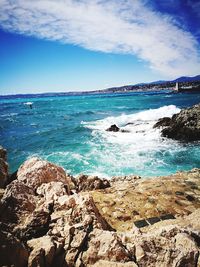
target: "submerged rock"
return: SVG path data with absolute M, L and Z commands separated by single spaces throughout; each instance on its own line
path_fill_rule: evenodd
M 155 127 L 163 127 L 162 131 L 161 131 L 163 136 L 166 137 L 179 140 L 186 141 L 193 141 L 200 140 L 200 104 L 199 104 L 189 108 L 181 110 L 181 112 L 177 114 L 173 115 L 171 119 L 167 118 L 160 119 L 154 126 Z

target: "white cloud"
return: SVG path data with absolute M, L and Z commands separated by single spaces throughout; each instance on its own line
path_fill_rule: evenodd
M 194 75 L 199 73 L 200 67 L 200 58 L 198 48 L 198 44 L 192 34 L 178 27 L 173 18 L 154 11 L 145 5 L 145 2 L 141 0 L 125 0 L 123 1 L 113 0 L 23 0 L 0 0 L 0 23 L 1 27 L 7 30 L 38 37 L 78 45 L 91 50 L 105 52 L 123 53 L 136 55 L 141 59 L 147 61 L 152 68 L 167 76 L 175 77 L 179 75 Z

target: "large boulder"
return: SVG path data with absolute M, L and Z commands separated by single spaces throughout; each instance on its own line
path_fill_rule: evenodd
M 16 180 L 7 186 L 7 187 L 1 200 L 1 212 L 0 216 L 2 221 L 10 223 L 18 223 L 22 221 L 32 214 L 36 207 L 36 199 L 34 194 L 34 190 L 30 187 L 26 185 L 22 182 L 18 180 Z
M 24 162 L 25 163 L 18 168 L 17 179 L 35 190 L 42 184 L 44 183 L 57 182 L 62 182 L 65 186 L 66 184 L 68 194 L 70 194 L 69 184 L 70 180 L 70 179 L 66 174 L 63 168 L 56 165 L 47 161 L 40 159 L 36 157 L 33 157 Z
M 7 154 L 6 150 L 2 147 L 0 145 L 0 188 L 4 188 L 8 177 L 8 169 L 7 158 Z
M 190 108 L 181 110 L 181 112 L 177 114 L 173 115 L 171 119 L 167 118 L 160 119 L 154 126 L 155 127 L 164 127 L 161 131 L 163 136 L 166 137 L 179 140 L 186 141 L 193 141 L 200 140 L 200 104 L 199 104 Z

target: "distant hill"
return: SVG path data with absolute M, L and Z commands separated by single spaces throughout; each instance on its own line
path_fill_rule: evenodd
M 176 79 L 171 82 L 187 82 L 200 81 L 200 75 L 196 75 L 198 76 L 191 77 L 183 76 Z
M 190 76 L 184 76 L 174 79 L 176 80 L 172 80 L 166 81 L 168 80 L 163 80 L 155 81 L 147 83 L 140 83 L 135 85 L 139 85 L 152 84 L 159 84 L 179 82 L 187 82 L 200 81 L 200 75 L 196 75 L 198 76 L 188 77 Z
M 193 85 L 197 83 L 199 84 L 200 82 L 200 75 L 196 75 L 198 76 L 191 77 L 183 76 L 178 78 L 174 80 L 160 80 L 147 83 L 140 83 L 132 85 L 127 85 L 116 87 L 109 88 L 101 90 L 96 90 L 90 93 L 112 93 L 121 92 L 146 91 L 167 89 L 171 89 L 175 87 L 175 84 L 176 82 L 183 83 L 187 86 L 189 86 Z

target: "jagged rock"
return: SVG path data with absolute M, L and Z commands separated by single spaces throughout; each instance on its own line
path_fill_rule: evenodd
M 51 182 L 47 183 L 44 183 L 39 186 L 36 191 L 36 192 L 40 197 L 44 197 L 44 201 L 49 202 L 47 203 L 55 202 L 60 196 L 67 195 L 68 193 L 68 187 L 66 187 L 66 185 L 61 182 Z
M 200 169 L 195 169 L 189 172 L 180 172 L 171 176 L 144 180 L 137 176 L 130 176 L 114 178 L 111 183 L 96 177 L 81 176 L 75 181 L 70 177 L 66 177 L 63 169 L 45 161 L 36 158 L 27 161 L 19 170 L 17 179 L 8 185 L 1 200 L 0 223 L 0 243 L 8 239 L 9 246 L 2 246 L 6 255 L 11 255 L 12 259 L 6 259 L 0 254 L 0 264 L 2 259 L 4 265 L 25 266 L 34 267 L 60 266 L 64 267 L 71 266 L 114 266 L 118 267 L 125 266 L 155 267 L 160 266 L 166 267 L 175 266 L 179 267 L 186 266 L 196 266 L 199 257 L 200 241 L 200 208 L 200 195 L 199 191 L 200 185 L 199 179 L 200 175 Z M 137 220 L 161 217 L 166 214 L 177 215 L 178 219 L 163 221 L 157 220 L 154 225 L 147 224 L 145 228 L 133 228 L 133 223 Z M 69 186 L 74 192 L 70 196 Z M 30 255 L 23 244 L 27 244 Z M 20 260 L 22 254 L 24 262 Z M 9 230 L 13 234 L 8 234 Z
M 134 257 L 126 248 L 123 244 L 120 238 L 117 234 L 113 232 L 105 231 L 99 229 L 95 229 L 94 231 L 90 233 L 89 237 L 88 248 L 84 253 L 83 251 L 82 260 L 87 267 L 87 265 L 91 265 L 99 261 L 100 260 L 105 260 L 113 262 L 126 262 L 133 261 Z
M 59 198 L 54 207 L 54 211 L 51 215 L 51 222 L 50 229 L 48 233 L 50 235 L 64 238 L 65 242 L 64 250 L 66 250 L 66 254 L 64 259 L 68 267 L 69 266 L 76 266 L 75 263 L 77 262 L 80 255 L 87 247 L 88 238 L 93 229 L 97 229 L 112 230 L 112 229 L 101 215 L 96 207 L 92 198 L 89 194 L 79 195 L 81 194 L 76 194 L 72 196 L 63 196 Z
M 27 219 L 24 223 L 23 225 L 19 225 L 19 226 L 15 228 L 15 230 L 20 238 L 20 239 L 25 240 L 30 240 L 30 239 L 39 237 L 43 236 L 48 232 L 49 228 L 50 218 L 51 210 L 45 207 L 40 207 L 40 209 L 38 210 L 34 210 L 34 211 Z
M 8 169 L 7 158 L 7 154 L 6 150 L 2 147 L 0 145 L 0 188 L 4 188 L 8 177 Z
M 152 127 L 154 128 L 158 128 L 163 127 L 170 126 L 171 120 L 172 119 L 168 117 L 164 117 L 164 118 L 159 119 L 157 123 Z
M 198 259 L 199 253 L 199 249 L 196 244 L 192 236 L 192 232 L 186 230 L 186 229 L 171 225 L 169 223 L 157 229 L 153 229 L 146 233 L 142 233 L 138 232 L 134 233 L 128 237 L 126 237 L 126 245 L 134 250 L 137 264 L 142 267 L 148 266 L 152 267 L 157 266 L 178 266 L 176 267 L 188 266 L 189 267 L 196 266 Z
M 20 181 L 16 180 L 7 186 L 7 187 L 1 200 L 2 205 L 1 212 L 1 220 L 5 222 L 5 221 L 14 223 L 18 223 L 21 221 L 25 220 L 27 216 L 28 216 L 35 210 L 36 206 L 36 200 L 34 194 L 34 190 Z
M 58 248 L 60 251 L 61 247 L 57 247 L 55 240 L 56 239 L 49 236 L 44 236 L 40 238 L 33 239 L 27 242 L 28 247 L 32 250 L 31 251 L 28 261 L 28 267 L 33 267 L 38 266 L 42 267 L 51 266 L 52 264 L 56 253 L 58 253 Z
M 18 179 L 18 180 L 29 186 L 35 190 L 42 184 L 44 183 L 55 182 L 61 182 L 66 185 L 68 194 L 70 194 L 69 183 L 70 183 L 70 179 L 66 174 L 63 168 L 59 167 L 54 164 L 44 160 L 42 160 L 36 157 L 34 157 L 24 162 L 25 163 L 19 167 L 17 175 Z
M 54 213 L 52 213 L 52 217 L 57 218 L 57 220 L 60 220 L 61 224 L 60 226 L 64 227 L 68 224 L 69 226 L 74 225 L 78 225 L 78 228 L 81 224 L 83 227 L 87 226 L 92 223 L 92 227 L 107 230 L 112 230 L 111 226 L 107 223 L 107 222 L 101 215 L 94 202 L 92 197 L 88 194 L 81 195 L 79 194 L 75 194 L 72 196 L 63 196 L 59 198 L 54 207 Z M 65 210 L 64 217 L 61 211 Z M 59 234 L 60 229 L 60 227 L 58 232 Z M 69 213 L 66 212 L 68 211 Z M 58 215 L 61 214 L 60 216 Z
M 26 267 L 28 262 L 28 258 L 29 254 L 28 251 L 20 240 L 19 240 L 10 233 L 0 230 L 0 266 L 7 266 L 22 267 Z
M 92 176 L 84 175 L 82 174 L 77 177 L 77 182 L 76 180 L 77 186 L 77 188 L 78 192 L 83 191 L 88 191 L 100 189 L 104 189 L 110 187 L 110 185 L 109 181 L 105 179 L 101 179 L 96 176 Z
M 161 132 L 163 136 L 174 139 L 185 141 L 191 141 L 200 140 L 200 104 L 199 104 L 190 108 L 181 110 L 181 112 L 172 116 L 171 120 L 166 123 L 161 124 L 162 118 L 160 122 L 161 123 L 157 122 L 158 126 L 154 125 L 154 127 L 164 126 L 164 127 Z
M 111 125 L 107 130 L 106 128 L 106 131 L 119 132 L 120 130 L 120 128 L 116 125 L 115 124 Z

